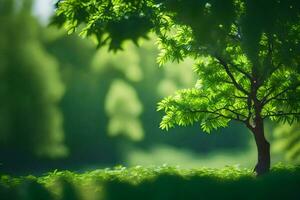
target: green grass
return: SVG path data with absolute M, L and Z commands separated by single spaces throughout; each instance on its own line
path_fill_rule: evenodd
M 127 168 L 120 166 L 112 169 L 108 169 L 89 171 L 81 174 L 68 171 L 56 171 L 48 173 L 40 177 L 36 177 L 31 175 L 22 177 L 13 177 L 6 175 L 1 175 L 0 188 L 0 199 L 7 200 L 22 199 L 31 200 L 48 200 L 52 199 L 63 200 L 115 200 L 139 199 L 144 200 L 153 199 L 157 200 L 198 199 L 300 199 L 300 167 L 296 166 L 279 166 L 273 167 L 270 173 L 261 177 L 255 177 L 251 170 L 232 167 L 228 167 L 221 169 L 202 168 L 192 169 L 182 169 L 174 167 L 166 166 L 147 168 L 139 166 L 131 168 Z

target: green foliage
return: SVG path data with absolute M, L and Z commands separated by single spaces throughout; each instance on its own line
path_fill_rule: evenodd
M 84 36 L 96 36 L 98 43 L 98 48 L 108 43 L 110 50 L 116 50 L 121 49 L 122 42 L 129 39 L 135 42 L 141 37 L 146 37 L 149 30 L 153 27 L 153 22 L 150 20 L 156 15 L 150 7 L 155 6 L 151 1 L 141 1 L 137 0 L 132 1 L 124 0 L 113 1 L 109 0 L 99 1 L 82 1 L 70 0 L 68 1 L 63 1 L 58 4 L 59 8 L 57 11 L 57 16 L 54 20 L 54 23 L 61 25 L 63 24 L 68 31 L 70 33 L 74 32 L 80 24 L 85 24 L 83 29 L 80 30 L 80 35 Z
M 97 35 L 100 46 L 108 41 L 111 49 L 118 49 L 125 39 L 136 41 L 139 36 L 143 36 L 151 30 L 157 34 L 159 47 L 161 52 L 158 58 L 159 65 L 171 61 L 181 61 L 187 57 L 192 57 L 196 62 L 194 68 L 199 80 L 195 88 L 178 91 L 175 95 L 168 97 L 159 103 L 158 110 L 164 111 L 165 115 L 161 123 L 161 128 L 167 129 L 176 125 L 184 126 L 199 122 L 203 130 L 207 132 L 217 128 L 226 126 L 230 120 L 235 120 L 246 124 L 250 129 L 255 128 L 255 120 L 268 118 L 274 121 L 292 123 L 300 119 L 299 89 L 300 83 L 299 67 L 300 5 L 298 1 L 286 1 L 268 0 L 264 1 L 232 0 L 217 0 L 197 1 L 193 0 L 181 1 L 174 0 L 156 1 L 152 0 L 128 1 L 95 1 L 89 0 L 81 2 L 71 0 L 67 0 L 58 4 L 57 15 L 69 30 L 83 26 L 83 35 Z M 121 30 L 118 35 L 116 30 L 109 27 L 117 25 Z M 103 35 L 107 35 L 107 39 L 103 39 Z M 141 18 L 146 21 L 141 23 Z
M 270 174 L 258 178 L 254 177 L 250 170 L 233 167 L 228 167 L 221 169 L 200 168 L 187 170 L 165 165 L 161 166 L 147 168 L 139 166 L 128 168 L 120 166 L 110 169 L 105 169 L 85 172 L 80 174 L 68 171 L 55 171 L 46 174 L 40 177 L 36 177 L 31 175 L 22 177 L 14 177 L 3 175 L 0 178 L 0 194 L 2 198 L 11 200 L 16 199 L 22 200 L 25 199 L 76 199 L 80 200 L 91 199 L 142 199 L 193 199 L 200 197 L 204 199 L 227 199 L 238 198 L 265 199 L 266 197 L 274 199 L 280 199 L 284 197 L 290 199 L 297 199 L 298 195 L 297 189 L 300 178 L 299 167 L 287 166 L 283 166 L 279 165 L 273 168 Z
M 175 95 L 167 98 L 158 105 L 158 110 L 163 110 L 166 114 L 161 123 L 161 128 L 166 129 L 175 125 L 189 125 L 199 121 L 202 129 L 207 132 L 217 128 L 226 126 L 231 119 L 245 123 L 248 127 L 252 127 L 258 113 L 262 119 L 269 118 L 275 121 L 292 123 L 300 119 L 299 108 L 299 73 L 297 55 L 292 54 L 295 50 L 299 52 L 297 42 L 292 44 L 289 40 L 299 40 L 299 4 L 294 6 L 295 2 L 289 2 L 291 14 L 286 10 L 286 5 L 281 5 L 283 10 L 277 10 L 278 16 L 273 16 L 268 23 L 281 24 L 288 32 L 280 31 L 283 29 L 270 28 L 266 21 L 262 22 L 260 31 L 254 28 L 254 22 L 248 23 L 250 16 L 255 17 L 263 12 L 258 2 L 253 4 L 249 1 L 222 2 L 218 1 L 211 2 L 174 1 L 171 8 L 179 25 L 173 22 L 171 33 L 162 33 L 159 47 L 163 50 L 159 62 L 163 63 L 167 60 L 181 60 L 187 56 L 192 56 L 196 61 L 194 68 L 200 80 L 194 89 L 180 91 Z M 279 9 L 277 4 L 286 4 L 281 2 L 271 5 L 271 1 L 265 1 L 269 9 Z M 255 34 L 259 34 L 259 39 L 253 42 Z M 251 6 L 258 6 L 258 10 L 253 11 Z M 285 51 L 291 51 L 290 55 L 285 55 Z M 283 21 L 289 16 L 290 22 Z M 224 5 L 222 12 L 220 4 Z M 227 18 L 221 15 L 227 13 Z M 239 32 L 245 30 L 254 32 Z M 286 50 L 288 44 L 291 49 Z M 198 6 L 197 11 L 192 10 Z M 233 12 L 232 6 L 236 8 Z M 260 108 L 257 110 L 258 103 Z M 185 26 L 189 25 L 190 29 Z
M 161 123 L 161 128 L 166 129 L 172 127 L 176 124 L 185 126 L 200 121 L 202 130 L 209 132 L 213 129 L 226 126 L 230 120 L 234 120 L 244 122 L 255 119 L 254 102 L 249 102 L 249 97 L 251 89 L 251 80 L 245 76 L 240 71 L 246 72 L 251 71 L 251 66 L 249 61 L 245 55 L 240 53 L 241 49 L 237 48 L 229 47 L 225 49 L 230 53 L 233 64 L 230 68 L 230 72 L 234 77 L 235 85 L 230 77 L 222 67 L 218 60 L 209 56 L 198 58 L 194 68 L 195 72 L 198 74 L 199 80 L 193 89 L 182 90 L 160 102 L 158 106 L 158 110 L 163 110 L 166 114 Z M 270 117 L 270 119 L 276 121 L 293 123 L 295 120 L 299 120 L 299 75 L 294 69 L 285 69 L 274 72 L 260 87 L 257 93 L 257 99 L 263 101 L 263 108 L 261 111 L 262 118 Z M 292 91 L 284 91 L 289 89 Z
M 0 29 L 0 83 L 1 87 L 0 92 L 0 140 L 1 152 L 8 152 L 12 153 L 0 157 L 14 157 L 14 153 L 20 154 L 24 157 L 33 155 L 47 157 L 60 157 L 67 155 L 67 150 L 64 145 L 64 138 L 62 126 L 62 116 L 58 106 L 58 101 L 62 98 L 64 91 L 64 87 L 60 78 L 59 70 L 57 61 L 45 50 L 40 37 L 40 28 L 38 24 L 31 15 L 31 0 L 25 0 L 21 3 L 15 1 L 5 0 L 0 3 L 1 9 L 6 7 L 6 11 L 0 12 L 1 31 Z

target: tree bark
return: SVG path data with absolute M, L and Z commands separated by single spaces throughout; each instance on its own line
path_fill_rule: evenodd
M 257 147 L 258 159 L 257 163 L 254 169 L 255 173 L 256 171 L 257 176 L 259 176 L 266 173 L 270 170 L 270 145 L 268 141 L 266 139 L 264 133 L 264 125 L 262 120 L 258 120 L 260 121 L 257 121 L 255 128 L 252 129 Z

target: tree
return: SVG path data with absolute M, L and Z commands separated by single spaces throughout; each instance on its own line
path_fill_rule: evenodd
M 0 103 L 0 135 L 1 157 L 5 167 L 9 166 L 9 162 L 20 162 L 20 158 L 23 165 L 26 158 L 39 157 L 48 157 L 52 158 L 65 156 L 67 152 L 64 142 L 64 137 L 62 123 L 62 117 L 58 107 L 58 103 L 64 92 L 64 88 L 60 79 L 58 65 L 55 59 L 46 52 L 39 34 L 40 28 L 38 22 L 31 16 L 32 0 L 17 1 L 7 0 L 0 1 L 0 19 L 1 23 L 0 36 Z
M 300 69 L 299 65 L 300 49 L 299 41 L 300 37 L 300 2 L 295 0 L 282 1 L 274 0 L 184 0 L 122 0 L 116 1 L 106 0 L 98 1 L 88 0 L 82 1 L 66 0 L 58 3 L 57 15 L 54 19 L 54 23 L 65 26 L 71 32 L 79 30 L 82 36 L 91 36 L 96 38 L 98 42 L 98 47 L 108 44 L 111 50 L 122 49 L 122 43 L 126 40 L 131 40 L 136 43 L 140 37 L 146 37 L 149 31 L 155 32 L 159 39 L 158 43 L 161 50 L 158 63 L 163 64 L 167 61 L 180 61 L 187 57 L 192 57 L 195 61 L 194 69 L 198 76 L 199 80 L 194 88 L 179 91 L 174 95 L 166 98 L 159 103 L 158 109 L 165 113 L 160 126 L 163 129 L 168 129 L 176 125 L 183 126 L 200 123 L 203 130 L 209 132 L 214 129 L 227 126 L 233 120 L 243 123 L 253 133 L 258 151 L 258 159 L 255 170 L 258 175 L 264 174 L 270 167 L 270 146 L 264 135 L 264 121 L 268 119 L 279 122 L 287 122 L 291 124 L 300 120 Z

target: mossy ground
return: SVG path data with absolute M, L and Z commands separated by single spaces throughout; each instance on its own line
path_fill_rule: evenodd
M 47 173 L 43 176 L 37 177 L 31 175 L 22 177 L 13 177 L 6 175 L 1 175 L 0 188 L 1 199 L 40 200 L 99 200 L 103 199 L 112 200 L 116 199 L 121 200 L 134 199 L 149 200 L 169 200 L 204 199 L 300 199 L 300 166 L 274 166 L 269 174 L 257 178 L 250 169 L 240 169 L 236 167 L 228 167 L 221 169 L 200 168 L 194 169 L 182 169 L 175 167 L 166 166 L 146 168 L 139 166 L 127 168 L 121 166 L 111 169 L 105 169 L 90 171 L 83 173 L 76 173 L 68 171 L 56 171 Z

